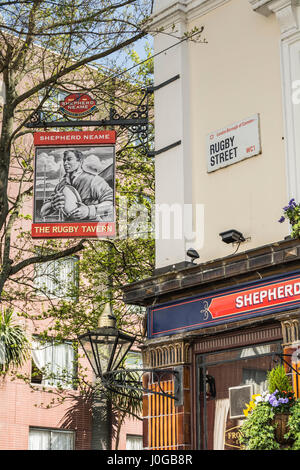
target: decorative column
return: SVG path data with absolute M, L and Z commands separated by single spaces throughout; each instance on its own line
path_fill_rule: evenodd
M 283 338 L 283 350 L 284 358 L 291 366 L 293 368 L 287 367 L 287 372 L 291 373 L 293 385 L 294 390 L 297 398 L 300 398 L 300 374 L 300 354 L 300 313 L 287 320 L 281 322 Z
M 191 396 L 189 344 L 184 341 L 177 341 L 156 345 L 147 345 L 144 350 L 143 357 L 143 363 L 145 368 L 166 369 L 172 369 L 179 366 L 183 368 L 182 380 L 183 382 L 183 396 L 182 405 L 176 406 L 174 399 L 149 393 L 144 395 L 143 400 L 143 425 L 144 449 L 149 450 L 191 450 L 191 420 L 190 397 Z M 159 384 L 152 379 L 151 374 L 145 377 L 144 386 L 151 390 L 160 391 L 162 390 L 167 393 L 174 394 L 174 382 L 172 376 L 166 373 L 164 379 Z
M 151 25 L 154 38 L 154 81 L 157 88 L 154 95 L 155 105 L 155 152 L 166 149 L 157 155 L 155 160 L 156 188 L 156 268 L 160 268 L 188 260 L 186 253 L 189 246 L 184 234 L 177 232 L 182 231 L 183 223 L 178 225 L 178 221 L 189 215 L 185 213 L 187 207 L 192 205 L 192 170 L 190 144 L 190 97 L 188 41 L 181 41 L 188 28 L 186 15 L 187 11 L 188 0 L 155 0 Z M 167 82 L 177 77 L 178 78 L 160 89 L 160 85 Z M 176 143 L 176 147 L 168 148 Z M 155 31 L 162 31 L 156 35 Z M 168 226 L 168 217 L 170 221 Z

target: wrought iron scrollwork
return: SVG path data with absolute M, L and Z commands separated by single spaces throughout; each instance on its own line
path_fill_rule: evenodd
M 26 127 L 31 128 L 76 127 L 86 127 L 90 126 L 99 127 L 112 127 L 117 126 L 127 128 L 131 134 L 138 136 L 143 141 L 147 140 L 149 128 L 148 122 L 149 118 L 148 91 L 146 90 L 138 106 L 125 115 L 121 115 L 115 108 L 111 108 L 109 118 L 100 120 L 69 120 L 64 116 L 57 120 L 57 112 L 41 109 L 32 114 Z
M 289 372 L 288 375 L 293 376 L 293 374 L 296 379 L 294 381 L 296 388 L 295 393 L 296 391 L 296 396 L 298 397 L 300 393 L 299 387 L 300 381 L 300 372 L 298 364 L 300 360 L 300 354 L 299 350 L 297 350 L 292 354 L 275 353 L 275 356 L 278 358 L 277 360 L 274 360 L 274 362 L 278 362 L 278 359 L 280 360 L 281 363 L 285 365 Z
M 147 393 L 161 396 L 173 399 L 175 400 L 175 405 L 178 406 L 182 400 L 182 367 L 178 367 L 173 369 L 130 369 L 126 370 L 121 369 L 105 373 L 102 378 L 103 383 L 108 390 L 125 396 L 129 396 L 130 391 L 134 390 L 141 393 L 141 398 L 143 393 Z M 162 383 L 166 380 L 170 380 L 170 374 L 174 379 L 174 394 L 166 392 L 162 387 Z M 156 384 L 155 389 L 143 385 L 143 375 L 152 373 L 152 378 L 151 382 Z
M 37 111 L 33 113 L 30 117 L 30 123 L 35 124 L 40 124 L 41 122 L 41 120 L 40 111 Z

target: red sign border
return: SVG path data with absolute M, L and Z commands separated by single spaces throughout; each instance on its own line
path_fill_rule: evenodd
M 31 235 L 33 239 L 76 238 L 104 238 L 114 237 L 116 233 L 116 221 L 80 222 L 50 222 L 46 223 L 40 222 L 33 222 L 31 225 Z M 103 130 L 101 131 L 72 131 L 34 132 L 34 143 L 35 149 L 47 147 L 65 146 L 63 147 L 87 146 L 92 145 L 101 147 L 110 146 L 114 146 L 116 142 L 116 130 Z M 61 231 L 54 232 L 54 227 L 62 227 Z M 115 206 L 115 184 L 114 186 L 114 208 Z M 90 227 L 91 231 L 85 230 L 85 227 Z M 115 157 L 114 155 L 114 169 L 115 167 Z M 68 226 L 69 231 L 65 230 Z M 33 205 L 35 200 L 33 197 Z M 71 229 L 73 226 L 73 232 Z M 111 228 L 111 230 L 106 229 Z
M 34 147 L 53 146 L 92 145 L 97 145 L 116 144 L 116 131 L 112 130 L 107 130 L 103 131 L 69 131 L 65 132 L 61 131 L 57 132 L 34 132 Z
M 55 222 L 53 223 L 33 223 L 31 232 L 32 238 L 37 239 L 71 238 L 92 238 L 115 237 L 116 222 L 83 222 L 79 223 L 73 222 L 68 223 L 66 222 Z

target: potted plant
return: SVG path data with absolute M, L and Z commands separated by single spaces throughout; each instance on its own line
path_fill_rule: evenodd
M 273 369 L 268 374 L 268 390 L 260 394 L 253 395 L 251 400 L 244 411 L 246 418 L 241 427 L 240 431 L 240 439 L 246 450 L 272 450 L 287 449 L 300 450 L 300 400 L 295 398 L 291 383 L 289 378 L 286 374 L 284 367 L 280 365 Z

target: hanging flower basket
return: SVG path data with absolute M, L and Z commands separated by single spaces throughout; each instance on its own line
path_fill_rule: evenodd
M 283 365 L 279 365 L 268 373 L 268 390 L 252 396 L 252 400 L 246 406 L 244 413 L 246 418 L 240 429 L 240 436 L 241 442 L 246 450 L 277 450 L 281 449 L 300 450 L 300 399 L 296 399 L 292 386 L 290 377 L 287 375 Z
M 277 442 L 283 445 L 285 444 L 287 445 L 291 445 L 294 441 L 290 439 L 288 440 L 284 437 L 288 430 L 288 422 L 290 414 L 288 413 L 280 413 L 276 414 L 272 422 L 275 428 L 275 438 Z

